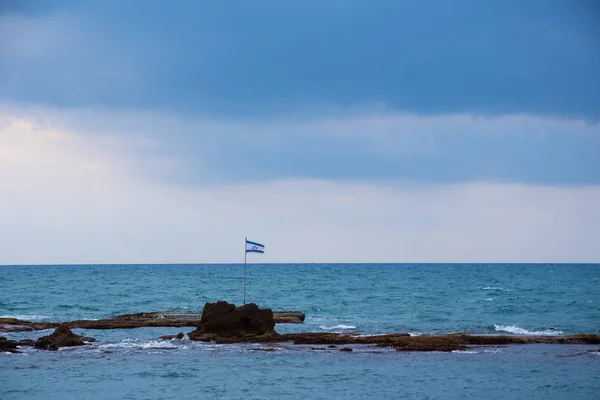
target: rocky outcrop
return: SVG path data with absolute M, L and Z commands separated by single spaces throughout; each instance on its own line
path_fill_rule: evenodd
M 260 309 L 256 304 L 252 303 L 237 307 L 233 304 L 228 303 L 224 301 L 219 301 L 215 303 L 207 303 L 204 307 L 201 319 L 197 326 L 197 329 L 187 334 L 191 340 L 224 342 L 247 342 L 251 341 L 264 342 L 279 340 L 280 336 L 274 330 L 275 323 L 273 319 L 273 313 L 271 309 Z
M 61 347 L 83 346 L 88 342 L 93 342 L 95 339 L 74 334 L 66 325 L 60 325 L 52 335 L 40 337 L 35 343 L 34 347 L 38 349 L 47 350 L 57 350 Z

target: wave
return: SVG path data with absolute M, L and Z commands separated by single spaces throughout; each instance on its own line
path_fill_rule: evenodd
M 105 344 L 98 346 L 99 349 L 108 349 L 115 348 L 130 349 L 139 350 L 156 349 L 169 350 L 182 349 L 186 349 L 189 347 L 185 346 L 177 345 L 179 343 L 173 343 L 176 341 L 155 340 L 157 339 L 147 340 L 138 340 L 126 339 L 120 342 Z
M 498 291 L 509 291 L 501 287 L 497 287 L 489 286 L 487 287 L 482 288 L 483 290 Z
M 11 318 L 28 321 L 32 321 L 39 320 L 47 319 L 51 318 L 49 316 L 41 315 L 0 315 L 0 318 Z
M 325 330 L 344 329 L 342 330 L 356 329 L 357 327 L 352 325 L 338 324 L 339 325 L 332 326 L 328 326 L 322 325 L 318 327 L 321 329 Z
M 563 333 L 562 331 L 552 330 L 551 329 L 540 331 L 531 331 L 521 328 L 517 326 L 509 326 L 499 325 L 495 324 L 494 327 L 496 331 L 503 332 L 507 332 L 512 334 L 521 335 L 528 335 L 549 336 L 553 336 L 562 335 Z
M 483 299 L 483 301 L 489 301 L 487 302 L 492 301 L 494 300 L 491 298 L 485 298 L 487 299 Z

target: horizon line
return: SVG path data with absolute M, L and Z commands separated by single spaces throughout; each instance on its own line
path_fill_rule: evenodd
M 600 262 L 269 262 L 265 263 L 247 263 L 250 265 L 395 265 L 471 265 L 546 265 L 600 265 Z M 226 266 L 231 265 L 243 265 L 243 262 L 202 262 L 198 263 L 184 262 L 176 262 L 172 263 L 60 263 L 38 264 L 0 264 L 0 267 L 23 266 L 157 266 L 180 265 L 222 265 Z

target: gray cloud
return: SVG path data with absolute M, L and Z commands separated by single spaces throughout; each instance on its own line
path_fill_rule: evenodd
M 600 233 L 600 187 L 561 187 L 485 182 L 454 184 L 428 184 L 398 181 L 381 182 L 336 182 L 325 179 L 281 179 L 259 183 L 230 183 L 217 186 L 182 186 L 148 178 L 148 170 L 165 168 L 143 150 L 155 142 L 124 137 L 97 137 L 38 123 L 25 118 L 5 116 L 0 133 L 0 184 L 4 191 L 0 199 L 0 217 L 2 221 L 0 263 L 241 262 L 240 238 L 247 236 L 267 243 L 267 254 L 259 262 L 598 262 L 600 252 L 594 240 Z M 299 253 L 298 246 L 312 249 Z

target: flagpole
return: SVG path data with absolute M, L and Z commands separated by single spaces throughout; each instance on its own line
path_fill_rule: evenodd
M 245 253 L 244 262 L 244 298 L 243 303 L 245 306 L 246 302 L 246 271 L 247 253 L 246 249 L 247 243 L 247 237 L 245 238 L 244 249 L 244 255 Z

